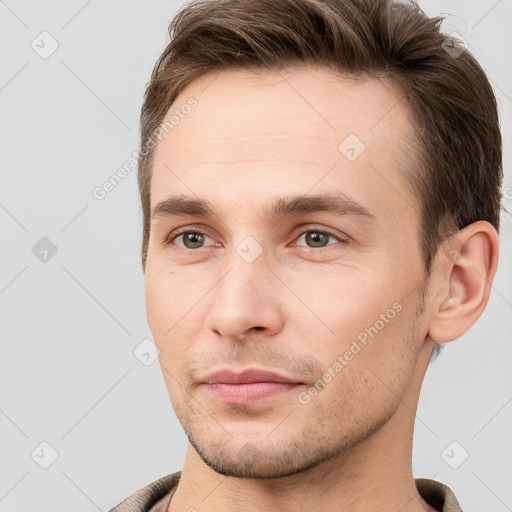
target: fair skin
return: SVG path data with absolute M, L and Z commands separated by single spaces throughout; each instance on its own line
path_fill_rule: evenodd
M 421 304 L 425 272 L 419 242 L 419 202 L 399 174 L 397 162 L 409 156 L 401 141 L 411 127 L 408 108 L 398 91 L 373 79 L 355 83 L 320 68 L 273 72 L 228 71 L 199 78 L 186 87 L 173 104 L 173 109 L 195 96 L 199 105 L 159 142 L 155 155 L 151 188 L 151 210 L 173 195 L 208 201 L 216 214 L 160 214 L 152 219 L 145 274 L 148 323 L 160 352 L 160 363 L 173 407 L 190 441 L 178 487 L 168 511 L 284 511 L 418 512 L 435 510 L 417 493 L 412 472 L 412 434 L 420 389 L 434 344 L 449 342 L 463 335 L 478 318 L 486 305 L 497 264 L 498 240 L 495 229 L 484 221 L 460 230 L 449 250 L 438 250 Z M 213 370 L 230 367 L 236 372 L 248 367 L 270 370 L 303 382 L 292 389 L 259 402 L 229 405 L 212 396 L 200 379 Z M 345 212 L 309 211 L 269 218 L 264 213 L 277 197 L 310 196 L 334 192 L 352 201 Z M 370 326 L 374 335 L 333 377 L 333 365 Z M 352 162 L 337 147 L 350 134 L 355 134 L 367 148 Z M 331 368 L 331 380 L 315 396 L 306 392 Z M 242 248 L 260 256 L 249 263 L 237 247 L 248 236 Z M 175 233 L 179 227 L 199 235 Z

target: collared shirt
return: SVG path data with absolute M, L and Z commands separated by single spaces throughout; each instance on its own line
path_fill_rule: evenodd
M 169 506 L 173 495 L 178 485 L 181 475 L 181 470 L 163 477 L 151 483 L 145 487 L 137 491 L 109 511 L 110 512 L 167 512 Z M 448 486 L 438 481 L 424 478 L 415 478 L 416 487 L 419 493 L 426 502 L 440 512 L 463 512 L 454 494 Z

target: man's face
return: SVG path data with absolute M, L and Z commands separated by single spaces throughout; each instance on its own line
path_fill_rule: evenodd
M 187 435 L 204 462 L 220 473 L 241 477 L 267 478 L 295 473 L 342 453 L 375 432 L 392 416 L 413 378 L 416 360 L 429 328 L 417 316 L 424 273 L 419 246 L 419 203 L 406 186 L 398 166 L 409 157 L 403 136 L 410 130 L 407 106 L 400 94 L 374 80 L 355 83 L 320 69 L 276 73 L 227 72 L 202 77 L 185 88 L 172 106 L 170 116 L 193 96 L 198 102 L 160 142 L 155 152 L 150 205 L 161 213 L 152 219 L 145 274 L 148 323 L 160 352 L 160 362 L 173 406 Z M 301 383 L 269 396 L 249 400 L 240 386 L 238 399 L 220 399 L 204 381 L 211 372 L 228 368 L 237 373 L 247 368 L 267 369 Z M 215 214 L 165 207 L 161 203 L 172 196 L 207 202 Z M 327 194 L 338 199 L 340 209 L 324 211 L 305 199 Z M 299 198 L 285 215 L 269 216 L 270 208 L 293 198 Z

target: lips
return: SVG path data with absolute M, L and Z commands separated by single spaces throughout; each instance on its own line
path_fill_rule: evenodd
M 255 369 L 248 369 L 238 373 L 226 369 L 224 370 L 216 371 L 206 377 L 203 382 L 210 384 L 222 383 L 223 384 L 247 384 L 259 382 L 271 382 L 280 383 L 301 384 L 303 383 L 290 378 L 288 378 L 273 372 Z
M 226 369 L 214 372 L 205 378 L 203 383 L 212 397 L 224 403 L 234 405 L 247 405 L 277 397 L 302 385 L 303 383 L 287 377 L 269 371 L 254 369 L 248 369 L 238 373 Z

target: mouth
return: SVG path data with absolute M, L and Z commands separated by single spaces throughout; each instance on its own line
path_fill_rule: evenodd
M 236 373 L 228 369 L 224 369 L 213 373 L 206 377 L 202 383 L 207 389 L 211 397 L 224 403 L 233 405 L 248 404 L 253 404 L 257 402 L 266 401 L 296 389 L 305 384 L 285 376 L 264 370 L 252 369 L 245 370 L 240 373 Z

